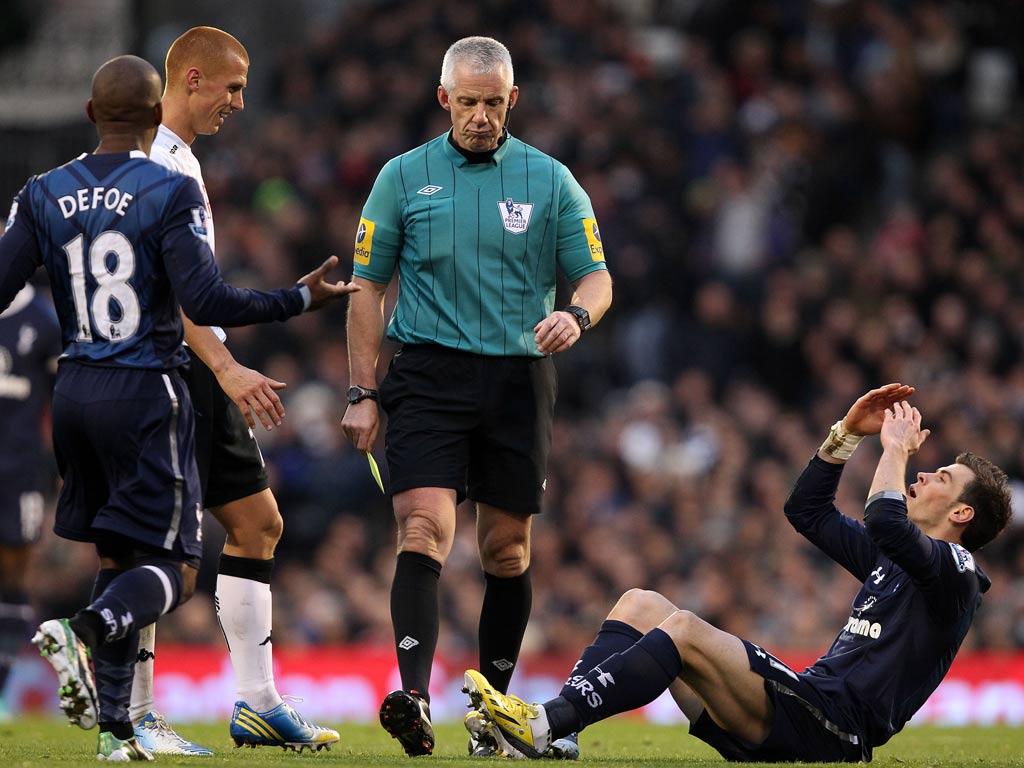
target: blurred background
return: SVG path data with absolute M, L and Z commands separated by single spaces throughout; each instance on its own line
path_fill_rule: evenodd
M 219 264 L 231 283 L 259 287 L 283 286 L 333 252 L 348 277 L 356 224 L 371 183 L 386 160 L 444 132 L 451 125 L 435 96 L 442 54 L 455 38 L 492 34 L 509 45 L 522 95 L 509 130 L 567 165 L 592 197 L 615 284 L 615 303 L 603 323 L 559 361 L 560 392 L 544 515 L 535 524 L 533 546 L 534 611 L 524 650 L 537 655 L 573 655 L 587 644 L 616 597 L 633 585 L 656 589 L 719 626 L 770 648 L 811 656 L 825 649 L 846 620 L 857 583 L 790 530 L 781 509 L 793 482 L 833 424 L 864 390 L 892 380 L 910 383 L 932 434 L 911 469 L 932 470 L 967 449 L 997 461 L 1020 487 L 1024 472 L 1024 111 L 1021 100 L 1022 3 L 919 0 L 487 0 L 220 2 L 137 0 L 6 0 L 0 40 L 0 194 L 10 200 L 28 177 L 96 146 L 83 108 L 93 70 L 111 56 L 132 51 L 161 68 L 169 42 L 192 25 L 223 27 L 245 43 L 252 59 L 245 108 L 216 135 L 195 141 L 217 222 Z M 339 429 L 348 379 L 343 307 L 281 324 L 233 330 L 228 343 L 238 361 L 288 383 L 284 428 L 258 435 L 286 525 L 276 565 L 274 643 L 279 650 L 348 645 L 391 652 L 389 604 L 395 537 L 389 505 Z M 994 582 L 964 648 L 983 653 L 1024 648 L 1024 514 L 977 558 Z M 442 578 L 441 655 L 473 654 L 482 586 L 469 507 Z M 92 551 L 48 535 L 38 552 L 33 583 L 39 616 L 65 615 L 86 602 L 96 565 Z M 222 648 L 211 595 L 223 533 L 210 518 L 201 594 L 160 624 L 159 642 Z M 846 469 L 838 503 L 845 513 L 859 517 L 879 448 L 868 439 Z

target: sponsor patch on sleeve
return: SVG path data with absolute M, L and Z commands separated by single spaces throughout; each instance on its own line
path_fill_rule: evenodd
M 582 222 L 586 236 L 592 260 L 598 262 L 605 260 L 600 231 L 595 218 L 583 218 Z
M 975 565 L 973 555 L 967 550 L 958 544 L 950 542 L 949 544 L 959 572 L 964 573 L 967 571 L 975 572 Z
M 364 218 L 360 218 L 355 239 L 354 258 L 355 263 L 366 266 L 369 265 L 372 253 L 372 243 L 375 223 Z
M 197 238 L 209 243 L 209 232 L 206 224 L 207 216 L 205 208 L 197 208 L 191 208 L 192 223 L 188 225 L 192 232 Z

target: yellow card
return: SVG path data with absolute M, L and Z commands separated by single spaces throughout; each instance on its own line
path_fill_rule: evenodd
M 367 458 L 371 473 L 382 493 L 385 492 L 379 469 L 377 464 L 372 454 L 368 451 L 364 451 L 364 454 Z

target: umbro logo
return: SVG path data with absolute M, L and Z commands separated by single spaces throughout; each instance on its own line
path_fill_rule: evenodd
M 403 650 L 409 650 L 419 645 L 419 641 L 415 639 L 410 636 L 405 636 L 398 645 L 399 648 Z
M 432 195 L 437 192 L 442 190 L 444 188 L 442 186 L 432 185 L 427 185 L 417 191 L 417 194 L 428 196 Z
M 503 672 L 510 670 L 514 667 L 514 663 L 506 659 L 500 659 L 492 662 L 492 664 L 499 670 Z

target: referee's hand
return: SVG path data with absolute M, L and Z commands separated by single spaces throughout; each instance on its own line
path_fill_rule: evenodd
M 579 324 L 573 314 L 559 310 L 553 312 L 547 317 L 535 326 L 535 342 L 540 352 L 546 355 L 564 352 L 573 346 L 582 334 Z
M 348 404 L 342 422 L 342 430 L 356 449 L 361 452 L 370 451 L 375 443 L 379 427 L 379 420 L 378 405 L 376 401 L 368 398 L 357 403 Z

